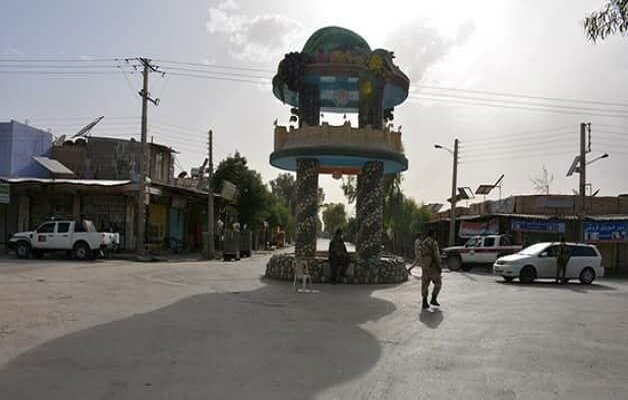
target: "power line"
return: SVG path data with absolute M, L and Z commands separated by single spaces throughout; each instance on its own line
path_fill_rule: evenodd
M 212 80 L 229 81 L 235 82 L 250 83 L 258 84 L 263 83 L 270 83 L 270 79 L 266 82 L 262 82 L 261 79 L 266 79 L 268 78 L 254 78 L 259 80 L 245 79 L 241 79 L 224 77 L 218 76 L 200 75 L 188 73 L 171 72 L 169 75 L 196 78 Z
M 0 62 L 98 62 L 113 61 L 113 62 L 125 59 L 132 59 L 130 58 L 84 58 L 78 57 L 56 58 L 47 58 L 43 57 L 39 58 L 6 58 L 0 57 Z
M 272 78 L 268 76 L 263 76 L 237 73 L 216 71 L 205 71 L 196 69 L 184 68 L 174 68 L 170 67 L 170 68 L 166 67 L 166 71 L 173 71 L 177 72 L 180 71 L 187 72 L 191 72 L 204 75 L 204 74 L 211 75 L 242 77 L 254 79 L 266 79 L 270 80 Z
M 484 148 L 491 146 L 525 145 L 527 143 L 541 143 L 561 141 L 565 141 L 573 136 L 571 133 L 563 133 L 550 136 L 531 136 L 529 137 L 525 136 L 516 138 L 514 137 L 501 139 L 489 139 L 485 140 L 481 139 L 465 141 L 470 144 L 462 146 L 463 149 L 481 147 L 479 148 Z
M 242 67 L 232 66 L 228 65 L 212 64 L 207 64 L 191 62 L 179 61 L 160 59 L 155 59 L 155 61 L 162 63 L 180 65 L 185 65 L 202 67 L 210 69 L 210 68 L 223 69 L 228 69 L 250 71 L 265 72 L 269 72 L 274 73 L 274 70 L 258 68 Z
M 415 87 L 419 87 L 427 89 L 432 89 L 450 91 L 484 94 L 505 97 L 522 98 L 543 100 L 550 101 L 555 101 L 588 104 L 594 104 L 621 107 L 628 107 L 628 103 L 623 103 L 599 101 L 563 98 L 555 97 L 537 96 L 518 94 L 504 92 L 500 92 L 477 90 L 458 88 L 437 86 L 425 85 L 415 85 Z
M 512 146 L 506 147 L 494 147 L 482 149 L 466 150 L 461 150 L 461 154 L 466 157 L 471 156 L 471 157 L 497 153 L 497 152 L 510 153 L 528 152 L 538 154 L 539 152 L 543 152 L 547 150 L 561 149 L 566 147 L 564 143 L 557 143 L 551 144 L 545 143 L 533 144 L 535 143 L 524 146 L 518 146 L 513 148 Z
M 512 100 L 495 99 L 483 97 L 476 97 L 453 95 L 439 94 L 427 93 L 424 95 L 411 95 L 410 98 L 421 98 L 418 96 L 434 96 L 439 99 L 443 98 L 446 99 L 450 99 L 470 101 L 479 101 L 493 103 L 500 103 L 506 105 L 520 105 L 547 108 L 549 110 L 556 109 L 556 111 L 561 111 L 574 110 L 580 112 L 590 112 L 608 112 L 617 114 L 628 118 L 628 110 L 613 110 L 597 108 L 568 106 L 566 105 L 556 105 L 539 103 L 527 102 Z
M 0 74 L 17 74 L 40 75 L 107 75 L 118 74 L 118 72 L 114 70 L 108 71 L 51 71 L 29 70 L 0 70 Z
M 475 102 L 462 101 L 456 100 L 437 98 L 430 97 L 412 96 L 410 99 L 421 101 L 421 100 L 432 101 L 464 105 L 479 106 L 498 108 L 532 111 L 549 112 L 562 114 L 581 115 L 616 118 L 628 118 L 628 115 L 624 116 L 620 115 L 605 114 L 593 113 L 579 112 L 564 110 L 551 109 L 536 107 L 525 107 L 513 106 L 502 104 Z
M 573 154 L 573 151 L 562 151 L 558 152 L 553 152 L 535 155 L 525 154 L 509 154 L 497 155 L 494 157 L 488 157 L 474 158 L 464 162 L 467 163 L 487 162 L 500 161 L 506 161 L 512 159 L 517 159 L 524 158 L 528 159 L 546 157 L 552 157 Z

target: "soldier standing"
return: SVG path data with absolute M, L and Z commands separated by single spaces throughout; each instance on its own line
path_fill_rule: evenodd
M 440 252 L 438 244 L 434 238 L 435 231 L 431 229 L 428 232 L 427 236 L 422 243 L 422 252 L 423 256 L 422 263 L 421 291 L 422 297 L 422 309 L 428 309 L 430 305 L 440 306 L 437 299 L 439 293 L 442 285 L 441 277 Z M 433 287 L 431 300 L 429 304 L 427 300 L 430 282 L 433 282 L 434 287 Z
M 564 237 L 561 237 L 560 243 L 557 249 L 556 258 L 557 267 L 556 274 L 556 284 L 560 281 L 565 284 L 566 276 L 566 268 L 569 261 L 571 255 L 568 246 L 566 245 Z

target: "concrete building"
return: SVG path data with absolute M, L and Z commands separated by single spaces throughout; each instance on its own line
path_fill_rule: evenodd
M 45 178 L 49 177 L 49 171 L 33 159 L 34 156 L 50 157 L 52 145 L 52 134 L 48 132 L 12 120 L 9 122 L 0 122 L 0 176 L 9 177 L 30 177 Z
M 44 160 L 49 167 L 55 163 L 70 168 L 71 177 L 60 178 L 38 165 L 32 165 L 28 169 L 21 165 L 15 170 L 5 166 L 5 174 L 0 175 L 0 184 L 9 191 L 8 204 L 0 204 L 0 249 L 4 246 L 10 235 L 15 232 L 33 229 L 52 216 L 73 219 L 85 218 L 93 220 L 99 229 L 120 233 L 122 249 L 134 250 L 136 241 L 136 218 L 140 152 L 140 144 L 134 140 L 94 137 L 67 140 L 62 144 L 52 146 L 52 136 L 48 133 L 28 127 L 41 135 L 35 153 L 39 155 L 52 155 L 53 159 Z M 146 241 L 149 251 L 159 252 L 168 248 L 186 251 L 202 250 L 203 245 L 203 232 L 207 232 L 207 185 L 178 185 L 174 178 L 174 150 L 164 145 L 149 143 L 147 176 L 150 180 L 146 223 Z M 229 201 L 215 194 L 215 221 L 225 221 L 233 211 Z M 3 146 L 0 140 L 0 151 L 6 152 L 3 158 L 15 158 L 14 151 L 25 158 L 23 146 Z M 16 142 L 13 138 L 16 134 L 0 136 L 8 143 Z M 18 135 L 22 135 L 23 125 L 19 124 Z M 34 139 L 29 139 L 28 144 L 33 145 Z
M 558 241 L 562 235 L 569 241 L 579 241 L 580 231 L 578 212 L 581 206 L 579 196 L 557 195 L 524 195 L 509 197 L 499 201 L 486 201 L 465 207 L 456 207 L 456 242 L 461 245 L 471 236 L 481 234 L 495 234 L 499 233 L 510 234 L 515 242 L 524 245 L 546 241 Z M 604 266 L 610 270 L 628 272 L 628 194 L 615 197 L 602 197 L 586 196 L 584 211 L 586 216 L 583 227 L 586 242 L 596 244 L 602 254 Z M 437 231 L 440 243 L 446 243 L 449 232 L 449 210 L 434 215 L 428 226 Z

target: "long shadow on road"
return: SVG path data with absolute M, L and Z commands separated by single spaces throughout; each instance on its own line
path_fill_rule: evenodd
M 5 399 L 166 399 L 313 398 L 324 389 L 360 376 L 374 366 L 381 354 L 380 345 L 370 333 L 360 327 L 361 323 L 383 317 L 396 309 L 392 303 L 372 297 L 372 288 L 364 286 L 337 286 L 324 289 L 324 293 L 292 294 L 288 285 L 272 282 L 254 291 L 195 295 L 158 310 L 97 326 L 50 341 L 23 354 L 0 370 L 0 391 Z

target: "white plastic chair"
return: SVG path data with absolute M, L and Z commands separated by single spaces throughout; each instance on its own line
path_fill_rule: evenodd
M 313 288 L 312 283 L 312 279 L 307 267 L 307 262 L 302 259 L 296 258 L 295 261 L 294 268 L 293 291 L 300 292 L 307 292 L 306 286 L 309 279 L 310 289 L 311 292 Z M 302 288 L 299 290 L 296 286 L 298 280 L 301 280 L 302 284 Z

